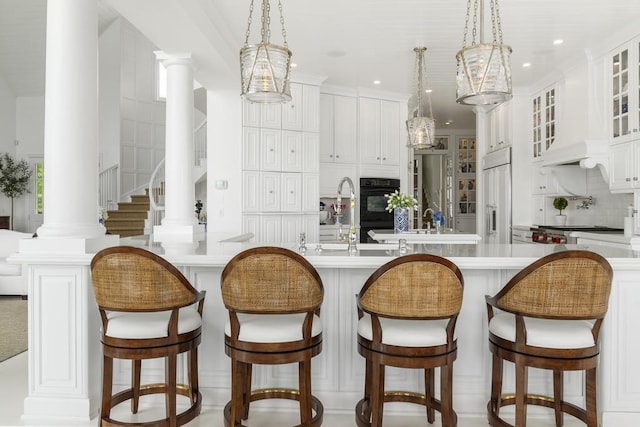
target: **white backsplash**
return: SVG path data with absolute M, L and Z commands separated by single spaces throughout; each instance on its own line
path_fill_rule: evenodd
M 579 209 L 576 207 L 582 204 L 582 200 L 572 200 L 568 197 L 569 203 L 568 208 L 563 212 L 567 217 L 567 225 L 596 225 L 623 228 L 623 219 L 627 214 L 627 208 L 629 204 L 633 204 L 633 194 L 611 194 L 598 169 L 587 169 L 587 186 L 588 194 L 594 198 L 595 203 L 587 209 Z M 557 214 L 557 210 L 554 209 L 552 204 L 553 198 L 549 198 L 548 205 L 553 215 Z

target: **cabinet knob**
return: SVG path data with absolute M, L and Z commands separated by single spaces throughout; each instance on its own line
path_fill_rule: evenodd
M 629 178 L 625 178 L 626 183 L 627 182 L 630 182 L 632 180 Z
M 293 189 L 291 192 L 290 190 L 290 194 L 294 194 L 294 193 Z
M 337 155 L 334 157 L 338 158 L 341 156 Z
M 269 190 L 269 193 L 272 194 L 275 192 L 273 190 Z
M 383 157 L 383 160 L 386 160 L 386 157 Z
M 293 149 L 292 148 L 291 153 L 295 153 L 295 150 Z
M 272 152 L 275 150 L 272 148 L 268 151 Z
M 380 160 L 380 157 L 377 157 L 377 160 Z
M 333 158 L 333 154 L 330 154 L 329 157 L 332 158 Z
M 638 181 L 638 177 L 633 177 L 633 181 Z

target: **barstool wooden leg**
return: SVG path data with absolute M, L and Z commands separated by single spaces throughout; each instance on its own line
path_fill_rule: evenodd
M 526 427 L 527 405 L 528 381 L 527 367 L 522 359 L 522 356 L 515 356 L 515 362 L 516 380 L 515 403 L 516 407 L 515 414 L 515 427 Z
M 586 423 L 587 427 L 597 427 L 598 423 L 597 406 L 597 368 L 587 369 L 585 373 L 586 381 L 585 389 L 586 411 Z
M 453 372 L 453 361 L 450 356 L 446 364 L 440 367 L 440 372 L 441 376 L 440 381 L 441 407 L 441 411 L 442 427 L 454 427 L 452 392 Z
M 495 416 L 499 416 L 499 413 L 501 405 L 502 383 L 503 377 L 503 363 L 501 359 L 497 355 L 493 354 L 492 359 L 492 373 L 491 396 L 491 409 L 495 415 Z
M 243 380 L 242 385 L 242 419 L 247 420 L 249 416 L 249 412 L 251 399 L 252 375 L 252 364 L 246 363 L 242 363 L 243 369 L 242 376 Z
M 131 377 L 131 382 L 132 386 L 133 396 L 131 400 L 131 412 L 134 414 L 138 413 L 140 393 L 141 379 L 141 360 L 132 360 Z
M 372 378 L 372 364 L 370 359 L 366 358 L 365 376 L 364 395 L 363 418 L 370 421 L 371 420 L 372 404 L 371 386 Z
M 554 406 L 556 427 L 561 427 L 563 424 L 563 414 L 562 410 L 563 392 L 563 372 L 559 370 L 554 370 L 553 373 L 554 402 Z
M 431 368 L 425 368 L 424 372 L 425 390 L 426 410 L 428 423 L 431 424 L 435 421 L 435 411 L 433 407 L 435 391 L 434 388 L 434 370 Z
M 191 405 L 195 404 L 198 397 L 199 389 L 198 374 L 197 376 L 198 368 L 198 354 L 197 349 L 190 350 L 188 356 L 188 373 L 190 393 L 190 397 Z
M 232 357 L 231 366 L 232 370 L 231 375 L 231 393 L 230 414 L 229 419 L 230 427 L 234 427 L 241 422 L 240 418 L 242 413 L 242 407 L 244 387 L 244 364 Z
M 102 420 L 110 418 L 111 402 L 112 392 L 113 370 L 113 360 L 111 357 L 103 356 L 103 366 L 102 381 L 103 385 L 102 389 L 101 412 L 101 416 L 100 425 L 102 425 Z
M 170 427 L 177 427 L 177 408 L 176 410 L 177 402 L 176 390 L 177 384 L 177 356 L 175 352 L 167 356 L 165 362 L 165 386 L 166 388 L 165 393 L 166 417 L 168 418 Z
M 382 427 L 383 412 L 384 404 L 385 371 L 385 366 L 380 363 L 376 356 L 372 356 L 372 379 L 371 388 L 372 402 L 371 407 L 372 414 L 371 423 L 371 427 Z
M 306 359 L 306 360 L 299 362 L 299 394 L 300 400 L 299 399 L 301 426 L 310 427 L 312 418 L 311 407 L 311 368 L 310 370 L 311 363 L 310 359 Z

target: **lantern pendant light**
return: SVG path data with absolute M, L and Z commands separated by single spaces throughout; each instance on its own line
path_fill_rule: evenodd
M 283 47 L 270 43 L 270 5 L 268 0 L 262 0 L 261 39 L 259 44 L 249 45 L 250 30 L 255 0 L 251 0 L 249 17 L 244 47 L 240 50 L 240 61 L 242 90 L 241 95 L 250 102 L 259 103 L 283 103 L 291 100 L 290 85 L 291 52 L 288 48 L 283 18 L 281 0 L 278 1 L 278 6 L 284 42 Z
M 416 54 L 416 86 L 415 105 L 410 106 L 410 117 L 406 122 L 408 137 L 408 146 L 417 150 L 434 148 L 435 122 L 433 118 L 432 106 L 430 96 L 427 92 L 427 98 L 429 110 L 429 115 L 428 117 L 423 114 L 423 94 L 425 94 L 425 63 L 424 54 L 427 47 L 417 47 L 413 49 Z
M 457 102 L 462 104 L 477 105 L 499 104 L 512 98 L 512 88 L 510 62 L 511 47 L 506 45 L 502 44 L 502 33 L 499 13 L 498 0 L 489 0 L 491 13 L 492 31 L 493 41 L 489 43 L 483 43 L 484 18 L 483 14 L 484 4 L 483 0 L 468 0 L 462 49 L 456 54 L 457 64 Z M 472 43 L 471 47 L 466 47 L 468 23 L 471 13 L 471 5 L 472 1 L 474 5 L 473 16 Z M 479 35 L 479 43 L 476 45 L 477 25 L 480 20 Z

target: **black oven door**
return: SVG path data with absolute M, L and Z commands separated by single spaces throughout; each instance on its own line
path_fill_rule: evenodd
M 367 243 L 374 242 L 367 235 L 368 231 L 374 229 L 393 229 L 394 224 L 393 213 L 386 210 L 387 202 L 386 194 L 390 194 L 399 189 L 400 184 L 400 180 L 396 179 L 380 178 L 360 178 L 360 239 L 362 243 Z

